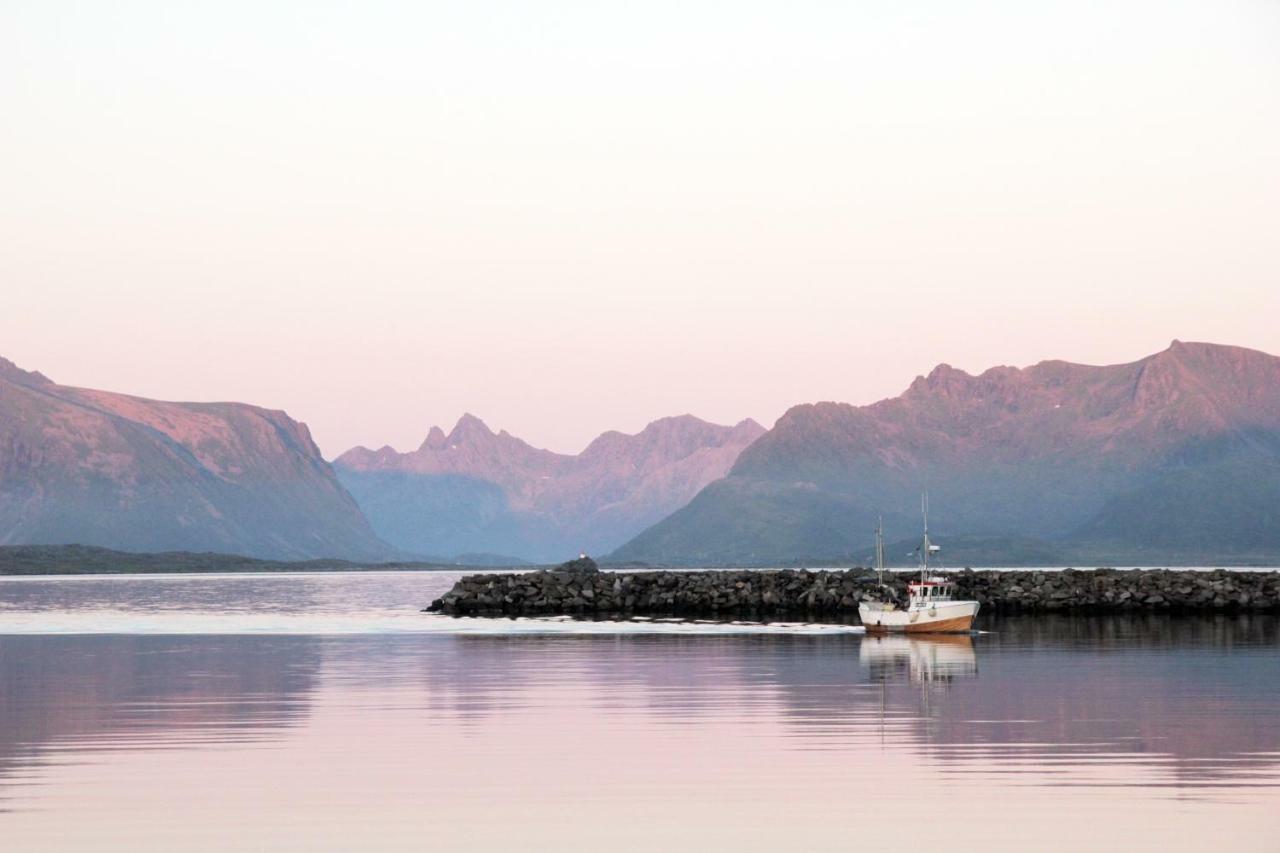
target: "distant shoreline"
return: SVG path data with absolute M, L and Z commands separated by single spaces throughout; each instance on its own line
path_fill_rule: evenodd
M 271 560 L 214 552 L 126 552 L 93 546 L 73 545 L 0 545 L 0 577 L 153 574 L 245 574 L 406 571 L 419 572 L 535 571 L 549 566 L 534 564 L 400 560 L 379 563 L 337 559 Z M 814 560 L 754 565 L 672 565 L 602 562 L 601 569 L 607 572 L 661 571 L 673 572 L 787 570 L 837 571 L 862 568 L 852 563 Z M 1273 564 L 1204 563 L 1188 565 L 1172 563 L 1092 565 L 1062 565 L 972 566 L 974 570 L 999 572 L 1031 569 L 1058 571 L 1069 569 L 1092 570 L 1096 568 L 1194 570 L 1208 571 L 1218 569 L 1248 572 L 1276 571 L 1280 566 Z M 905 574 L 915 570 L 907 567 L 894 567 L 888 571 Z M 962 567 L 947 567 L 945 571 L 957 571 Z
M 472 571 L 479 569 L 528 568 L 523 566 L 486 565 L 421 561 L 359 562 L 335 559 L 288 560 L 268 560 L 223 553 L 182 551 L 147 553 L 124 552 L 92 546 L 72 545 L 21 545 L 17 546 L 0 546 L 0 576 L 50 576 L 116 574 L 314 573 L 319 572 L 428 571 Z

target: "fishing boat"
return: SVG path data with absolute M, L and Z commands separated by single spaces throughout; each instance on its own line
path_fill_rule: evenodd
M 979 609 L 979 601 L 953 600 L 954 584 L 946 576 L 930 573 L 929 560 L 942 550 L 930 540 L 927 520 L 928 504 L 926 495 L 922 500 L 922 514 L 924 518 L 924 535 L 919 551 L 921 564 L 919 580 L 908 583 L 908 603 L 904 608 L 891 601 L 864 601 L 859 604 L 859 617 L 868 633 L 902 632 L 911 633 L 941 633 L 970 631 Z M 884 553 L 882 522 L 876 530 L 876 563 L 883 589 Z

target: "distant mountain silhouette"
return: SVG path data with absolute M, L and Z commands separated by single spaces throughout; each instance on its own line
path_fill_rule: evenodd
M 684 563 L 758 563 L 811 558 L 866 558 L 877 516 L 882 514 L 889 539 L 911 539 L 919 529 L 920 494 L 927 488 L 931 497 L 931 528 L 939 539 L 964 536 L 971 559 L 1002 563 L 1002 542 L 1037 562 L 1075 559 L 1170 562 L 1275 560 L 1280 554 L 1280 358 L 1243 348 L 1176 341 L 1166 350 L 1131 364 L 1097 367 L 1050 360 L 1025 369 L 997 366 L 975 377 L 943 364 L 914 382 L 902 396 L 862 407 L 828 402 L 795 407 L 740 456 L 727 477 L 710 484 L 691 503 L 614 552 L 613 560 Z
M 610 550 L 689 501 L 706 484 L 724 475 L 742 450 L 765 431 L 750 419 L 731 427 L 711 424 L 688 415 L 657 420 L 635 435 L 607 431 L 575 457 L 537 449 L 503 431 L 495 434 L 478 418 L 465 414 L 449 434 L 434 426 L 418 450 L 402 454 L 387 446 L 375 451 L 360 446 L 341 455 L 333 464 L 341 481 L 350 490 L 381 538 L 409 552 L 447 556 L 475 552 L 507 554 L 531 560 L 558 561 L 584 550 L 593 553 Z
M 314 444 L 306 427 L 280 412 L 237 403 L 171 403 L 60 385 L 0 358 L 0 544 L 85 544 L 132 551 L 221 551 L 273 559 L 328 557 L 375 559 L 391 555 L 391 549 L 377 538 Z

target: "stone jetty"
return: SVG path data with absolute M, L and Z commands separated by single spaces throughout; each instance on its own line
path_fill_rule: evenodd
M 765 620 L 789 619 L 855 621 L 859 601 L 881 595 L 874 570 L 792 570 L 598 571 L 590 560 L 579 560 L 556 569 L 519 573 L 473 575 L 465 577 L 426 610 L 459 616 L 569 615 L 583 617 L 633 616 Z M 1280 612 L 1280 572 L 1100 568 L 1085 570 L 948 571 L 960 598 L 978 600 L 988 612 L 1078 611 L 1225 611 Z M 898 601 L 905 600 L 906 584 L 917 572 L 886 572 L 886 583 Z

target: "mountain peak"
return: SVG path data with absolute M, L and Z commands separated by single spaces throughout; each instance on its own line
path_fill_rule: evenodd
M 911 384 L 908 389 L 907 394 L 914 396 L 919 395 L 940 395 L 949 396 L 961 391 L 972 383 L 975 377 L 946 363 L 940 363 L 932 369 L 927 376 L 918 376 Z
M 651 431 L 668 431 L 681 428 L 690 428 L 709 427 L 713 425 L 689 413 L 664 417 L 650 422 L 641 430 L 641 434 Z
M 1234 345 L 1218 344 L 1209 342 L 1183 341 L 1175 338 L 1166 349 L 1148 357 L 1152 359 L 1171 358 L 1175 357 L 1182 358 L 1190 357 L 1197 358 L 1211 357 L 1224 358 L 1252 358 L 1261 357 L 1269 359 L 1275 358 L 1260 351 Z
M 469 413 L 464 413 L 447 437 L 447 444 L 461 444 L 491 438 L 495 435 L 481 419 Z
M 1185 427 L 1195 415 L 1205 425 L 1220 429 L 1230 422 L 1240 426 L 1269 422 L 1280 413 L 1280 359 L 1266 353 L 1242 347 L 1175 340 L 1169 348 L 1140 361 L 1133 389 L 1133 402 L 1145 410 L 1163 410 L 1174 416 L 1171 406 L 1178 405 L 1177 422 Z
M 23 370 L 7 359 L 0 357 L 0 378 L 30 386 L 41 385 L 53 385 L 52 381 L 39 372 Z
M 427 436 L 420 446 L 419 450 L 435 450 L 442 449 L 447 446 L 448 438 L 439 426 L 432 426 L 429 431 Z
M 1280 359 L 1263 352 L 1242 347 L 1200 342 L 1185 342 L 1175 339 L 1169 347 L 1138 362 L 1144 368 L 1161 367 L 1171 370 L 1180 369 L 1197 376 L 1202 380 L 1226 379 L 1231 374 L 1240 375 L 1246 372 L 1259 371 L 1269 372 L 1280 369 Z

